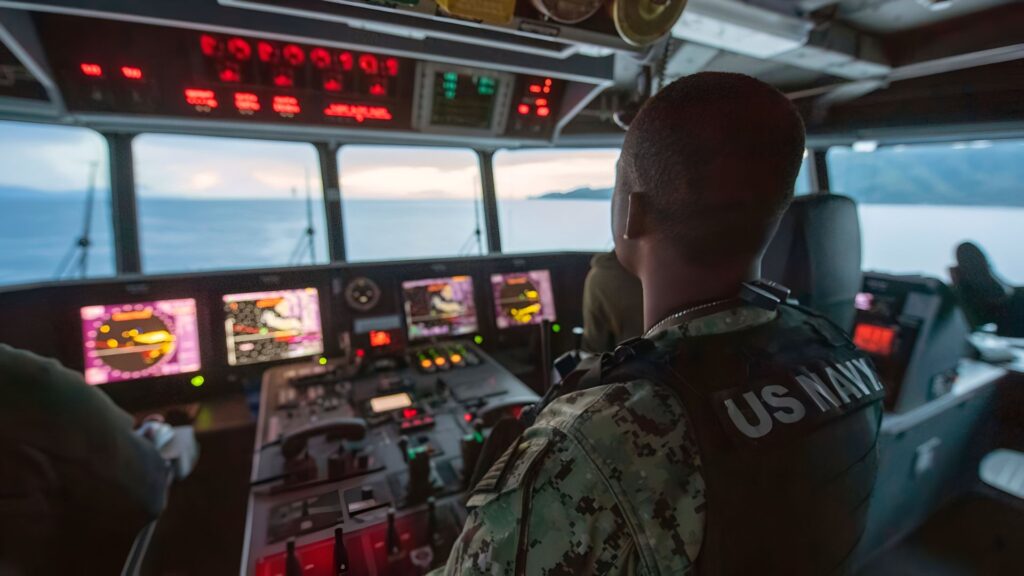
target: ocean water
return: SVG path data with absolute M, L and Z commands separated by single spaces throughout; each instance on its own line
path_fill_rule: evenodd
M 152 273 L 275 266 L 311 262 L 305 239 L 306 205 L 298 200 L 202 201 L 142 198 L 139 203 L 140 235 L 144 271 Z M 865 269 L 904 273 L 917 272 L 945 278 L 956 246 L 961 240 L 974 240 L 988 252 L 1000 273 L 1013 283 L 1024 284 L 1024 208 L 865 204 L 860 206 Z M 349 259 L 363 261 L 477 254 L 481 248 L 486 253 L 486 238 L 481 234 L 479 246 L 475 234 L 481 207 L 472 201 L 384 201 L 352 199 L 343 203 Z M 72 247 L 82 228 L 82 204 L 59 198 L 5 199 L 0 207 L 0 285 L 53 279 L 60 260 Z M 608 202 L 585 200 L 512 200 L 499 203 L 499 220 L 505 252 L 560 250 L 607 250 L 611 245 Z M 88 271 L 90 276 L 111 276 L 114 272 L 109 207 L 100 202 L 94 215 Z M 314 205 L 314 260 L 325 263 L 327 250 L 322 204 Z M 304 248 L 292 259 L 297 246 Z

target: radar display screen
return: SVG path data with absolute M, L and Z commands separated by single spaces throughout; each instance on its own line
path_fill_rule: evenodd
M 300 289 L 225 295 L 223 299 L 224 305 L 228 363 L 233 366 L 260 363 L 319 354 L 324 350 L 318 292 L 316 288 Z
M 536 270 L 527 272 L 519 272 L 491 275 L 491 283 L 493 288 L 496 324 L 500 330 L 516 326 L 540 324 L 543 320 L 554 321 L 556 314 L 549 270 Z
M 471 276 L 454 276 L 454 277 L 408 281 L 402 283 L 405 312 L 407 320 L 409 339 L 417 339 L 442 336 L 456 336 L 474 332 L 478 330 L 477 314 L 473 294 L 473 284 Z
M 159 376 L 166 376 L 196 371 L 201 368 L 196 306 L 195 299 L 175 299 L 129 304 L 88 306 L 81 308 L 85 368 L 84 372 L 86 383 L 94 385 Z
M 464 128 L 487 129 L 491 127 L 494 108 L 500 80 L 495 75 L 462 73 L 451 71 L 437 71 L 434 77 L 433 103 L 431 113 L 431 125 Z

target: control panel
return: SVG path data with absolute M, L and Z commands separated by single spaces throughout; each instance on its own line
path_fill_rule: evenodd
M 422 574 L 444 562 L 467 516 L 462 501 L 489 429 L 504 415 L 514 416 L 537 400 L 537 395 L 470 341 L 449 340 L 412 345 L 401 355 L 351 365 L 332 361 L 323 366 L 306 363 L 277 366 L 266 371 L 263 380 L 248 512 L 244 565 L 246 573 L 260 576 Z

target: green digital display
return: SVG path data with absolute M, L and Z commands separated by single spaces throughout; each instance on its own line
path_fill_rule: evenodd
M 490 128 L 500 81 L 497 77 L 485 74 L 463 73 L 452 71 L 437 71 L 434 77 L 433 101 L 430 120 L 430 125 L 464 128 L 486 129 Z

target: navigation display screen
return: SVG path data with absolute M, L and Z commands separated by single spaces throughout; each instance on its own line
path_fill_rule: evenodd
M 555 321 L 556 314 L 549 270 L 536 270 L 527 272 L 519 272 L 491 275 L 491 281 L 494 297 L 496 325 L 500 330 L 516 326 L 540 324 L 543 320 Z
M 314 288 L 225 295 L 223 299 L 225 316 L 225 330 L 229 365 L 233 366 L 252 364 L 319 354 L 323 351 L 323 341 L 318 291 Z
M 473 284 L 471 276 L 454 276 L 454 277 L 408 281 L 402 283 L 405 311 L 410 339 L 418 339 L 442 336 L 455 336 L 475 332 L 478 328 L 477 314 L 473 294 Z
M 91 385 L 192 372 L 201 368 L 196 306 L 195 299 L 176 299 L 128 304 L 88 306 L 81 309 L 85 369 L 84 373 L 86 382 Z
M 449 71 L 437 71 L 434 78 L 433 106 L 431 113 L 431 124 L 437 126 L 447 126 L 465 128 L 488 129 L 491 124 L 499 82 L 497 77 L 484 74 L 472 74 Z

